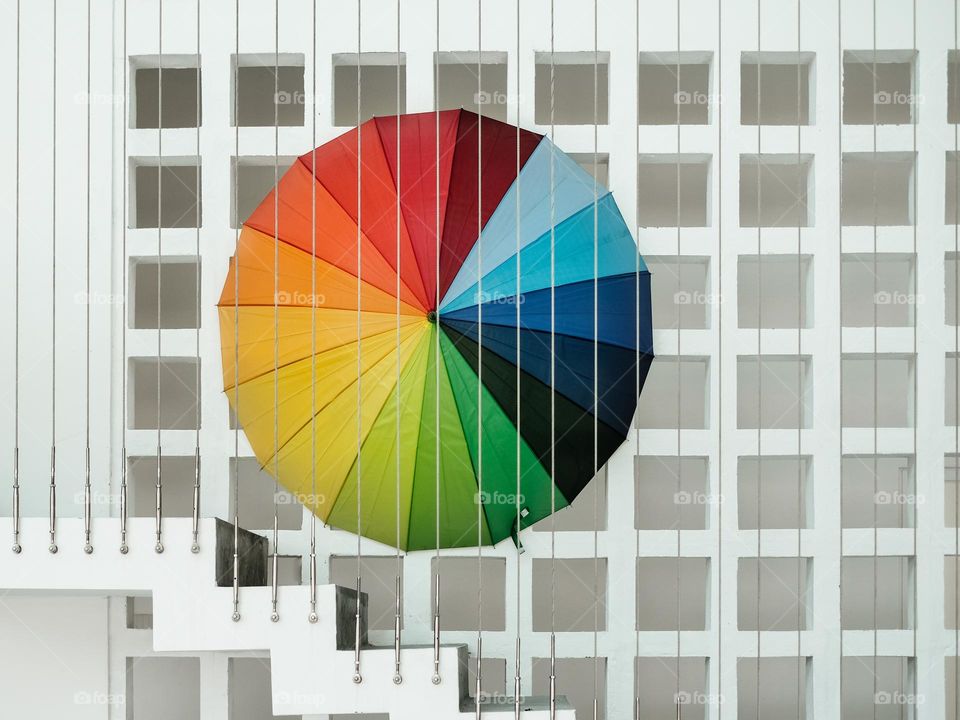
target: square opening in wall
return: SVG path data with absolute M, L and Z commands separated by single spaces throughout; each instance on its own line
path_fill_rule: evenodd
M 557 52 L 553 53 L 545 52 L 537 52 L 535 56 L 535 122 L 539 125 L 591 125 L 595 123 L 605 125 L 608 121 L 608 76 L 609 52 L 585 52 Z M 551 84 L 554 88 L 553 115 L 551 119 Z
M 181 720 L 201 720 L 201 674 L 200 659 L 196 657 L 177 657 L 143 656 L 126 658 L 126 707 L 128 716 L 143 720 L 167 720 L 172 717 Z
M 701 631 L 708 628 L 707 616 L 710 562 L 708 557 L 642 557 L 637 559 L 637 623 L 636 628 L 642 631 L 680 630 Z
M 741 115 L 741 125 L 812 125 L 813 110 L 811 106 L 814 53 L 805 52 L 743 52 L 741 56 L 741 88 L 740 93 Z
M 737 427 L 743 429 L 790 429 L 810 427 L 812 416 L 811 357 L 791 355 L 738 355 L 737 370 Z
M 960 181 L 960 162 L 958 162 L 958 153 L 955 151 L 946 151 L 945 156 L 945 224 L 950 225 L 954 225 L 958 224 L 958 204 L 960 204 Z
M 261 468 L 258 460 L 254 457 L 230 458 L 229 473 L 230 492 L 229 509 L 230 517 L 234 516 L 235 509 L 234 504 L 236 495 L 239 494 L 239 522 L 242 527 L 249 530 L 272 530 L 275 504 L 280 530 L 298 530 L 302 527 L 304 508 L 299 499 L 282 486 L 278 486 L 275 480 L 266 469 Z
M 643 125 L 702 125 L 709 124 L 713 108 L 710 87 L 712 52 L 689 52 L 640 53 L 638 72 L 638 124 Z
M 509 702 L 512 706 L 512 698 L 507 701 L 506 684 L 506 662 L 505 658 L 489 657 L 483 657 L 480 662 L 481 676 L 481 685 L 480 689 L 482 700 L 489 702 L 494 701 Z M 468 697 L 474 698 L 476 691 L 477 658 L 472 655 L 466 661 L 468 683 L 467 687 Z
M 957 573 L 957 556 L 949 554 L 944 556 L 944 571 L 943 575 L 944 591 L 944 611 L 945 629 L 954 630 L 958 630 L 958 619 L 960 615 L 958 615 L 957 598 L 956 594 L 958 582 Z
M 872 354 L 844 354 L 842 358 L 842 382 L 841 413 L 843 427 L 912 427 L 914 419 L 914 399 L 913 384 L 914 356 L 889 354 L 877 355 L 876 360 Z
M 556 660 L 556 694 L 567 698 L 568 702 L 574 707 L 577 718 L 591 718 L 591 720 L 606 720 L 607 688 L 606 683 L 607 671 L 607 659 L 603 657 L 558 658 Z M 550 696 L 550 657 L 533 657 L 532 662 L 532 693 L 536 696 Z M 595 715 L 593 703 L 596 696 L 597 707 Z
M 680 457 L 672 456 L 635 456 L 635 528 L 639 530 L 703 530 L 708 528 L 709 511 L 715 500 L 708 492 L 708 457 Z
M 474 52 L 441 52 L 435 53 L 439 110 L 464 109 L 478 114 L 482 109 L 483 115 L 506 123 L 508 106 L 507 52 L 485 52 L 481 54 Z
M 766 153 L 762 154 L 741 154 L 740 159 L 740 227 L 807 227 L 813 225 L 813 155 L 806 154 L 786 153 L 779 154 Z
M 574 160 L 580 167 L 592 177 L 596 179 L 598 186 L 598 194 L 602 196 L 604 189 L 608 187 L 609 183 L 609 154 L 599 152 L 595 155 L 591 152 L 585 153 L 568 153 L 568 156 Z
M 741 530 L 756 530 L 759 522 L 762 529 L 787 529 L 811 527 L 813 484 L 811 478 L 812 457 L 807 456 L 743 456 L 738 459 L 737 477 L 738 481 L 738 525 Z
M 202 74 L 198 67 L 198 58 L 194 55 L 135 56 L 130 58 L 133 101 L 130 105 L 130 127 L 138 129 L 177 128 L 194 128 L 202 124 L 202 103 L 198 106 L 202 84 Z
M 903 253 L 867 253 L 851 254 L 842 255 L 841 266 L 841 319 L 844 327 L 872 327 L 875 321 L 878 327 L 912 327 L 915 321 L 915 311 L 919 298 L 915 293 L 915 275 L 916 259 L 914 255 Z
M 127 614 L 126 627 L 129 629 L 152 629 L 153 625 L 153 599 L 151 594 L 147 596 L 128 596 L 126 599 L 126 616 Z
M 709 292 L 709 256 L 659 256 L 645 256 L 644 260 L 651 274 L 651 301 L 654 327 L 658 329 L 707 329 L 710 325 L 710 317 L 713 305 L 720 300 Z
M 639 156 L 638 199 L 638 219 L 641 227 L 706 227 L 710 225 L 710 154 L 644 154 Z
M 772 255 L 739 255 L 738 260 L 737 290 L 738 294 L 738 327 L 743 328 L 803 328 L 812 326 L 813 257 L 809 255 L 776 254 Z
M 644 720 L 677 720 L 678 706 L 682 706 L 682 719 L 687 720 L 705 720 L 707 707 L 710 703 L 707 695 L 708 659 L 704 657 L 638 657 L 635 661 L 635 680 Z
M 914 519 L 917 501 L 915 486 L 914 462 L 912 456 L 884 455 L 844 455 L 841 465 L 841 515 L 843 528 L 873 528 L 875 524 L 881 528 L 902 528 L 915 527 Z
M 300 719 L 299 715 L 288 715 L 282 712 L 282 704 L 291 701 L 296 702 L 297 698 L 288 693 L 272 693 L 271 662 L 269 657 L 233 657 L 228 659 L 227 674 L 229 700 L 229 720 L 262 720 L 266 718 L 283 718 L 287 720 Z M 274 702 L 280 703 L 279 714 L 274 716 L 273 707 Z
M 960 365 L 958 365 L 958 354 L 954 352 L 946 353 L 945 360 L 945 425 L 953 427 L 958 425 L 958 395 L 960 388 L 958 388 L 958 376 L 960 376 Z
M 956 50 L 948 50 L 947 115 L 947 123 L 954 124 L 960 123 L 960 51 Z
M 130 287 L 128 296 L 131 300 L 129 311 L 129 327 L 136 329 L 154 329 L 158 328 L 169 329 L 196 328 L 198 324 L 198 301 L 197 294 L 199 270 L 199 261 L 194 257 L 182 257 L 164 256 L 159 262 L 157 258 L 130 258 L 129 283 Z M 160 292 L 158 313 L 158 282 Z
M 194 455 L 185 456 L 163 455 L 161 463 L 161 473 L 163 513 L 165 517 L 191 517 L 193 510 L 193 492 L 196 478 Z M 127 461 L 128 487 L 130 515 L 134 517 L 154 517 L 156 506 L 157 461 L 155 456 L 128 456 Z
M 850 656 L 842 658 L 842 670 L 843 674 L 841 720 L 905 720 L 916 716 L 916 705 L 920 700 L 915 691 L 915 671 L 913 658 L 898 656 Z
M 277 56 L 270 53 L 233 56 L 233 62 L 231 102 L 237 103 L 232 109 L 232 125 L 243 127 L 303 126 L 307 99 L 304 92 L 304 58 L 302 54 L 282 53 Z
M 197 426 L 199 389 L 198 384 L 198 360 L 194 357 L 164 357 L 159 359 L 155 357 L 130 357 L 129 362 L 129 387 L 128 428 L 133 429 L 158 429 L 170 429 L 174 430 L 193 429 Z M 158 409 L 158 381 L 159 387 L 160 406 Z
M 302 572 L 302 557 L 298 555 L 277 555 L 277 579 L 278 585 L 287 586 L 297 586 L 302 584 L 303 575 Z M 272 558 L 268 558 L 267 567 L 267 575 L 266 584 L 272 586 L 273 572 L 273 565 Z
M 235 228 L 240 227 L 258 206 L 274 192 L 275 184 L 275 176 L 279 181 L 297 159 L 295 156 L 282 156 L 276 157 L 271 156 L 248 156 L 231 159 L 231 227 Z M 283 206 L 285 196 L 281 195 L 280 202 Z M 271 209 L 273 204 L 271 199 Z
M 697 356 L 673 356 L 661 355 L 656 357 L 652 363 L 638 403 L 636 426 L 641 429 L 706 429 L 708 425 L 708 358 Z
M 950 528 L 956 528 L 958 517 L 960 498 L 958 494 L 960 490 L 960 455 L 953 453 L 949 453 L 944 456 L 944 526 Z
M 805 557 L 766 557 L 751 557 L 740 557 L 738 563 L 738 581 L 737 599 L 738 629 L 742 631 L 790 631 L 805 630 L 809 628 L 810 600 L 807 595 L 807 589 L 811 584 L 812 561 Z
M 807 702 L 810 658 L 804 657 L 741 657 L 737 659 L 737 720 L 762 720 L 770 718 L 790 718 L 805 720 L 808 716 Z
M 568 506 L 560 509 L 551 516 L 543 519 L 532 526 L 534 532 L 550 532 L 554 530 L 558 532 L 607 530 L 607 470 L 605 465 Z
M 431 558 L 431 578 L 439 571 L 443 602 L 446 609 L 441 615 L 441 630 L 477 630 L 479 625 L 483 630 L 500 631 L 505 630 L 506 614 L 505 596 L 506 563 L 504 558 L 486 557 L 481 560 L 480 579 L 478 576 L 476 557 L 441 557 L 437 566 L 437 558 Z M 478 579 L 483 587 L 482 625 L 478 622 L 477 594 L 479 590 Z M 431 608 L 435 601 L 435 584 L 431 582 Z
M 368 595 L 368 627 L 370 631 L 383 630 L 390 630 L 394 629 L 396 610 L 396 578 L 398 570 L 396 556 L 363 555 L 360 564 L 361 591 Z M 357 580 L 357 557 L 346 555 L 330 555 L 329 560 L 329 583 L 355 589 Z M 403 567 L 401 558 L 400 574 L 402 581 Z
M 897 556 L 860 556 L 842 558 L 841 583 L 843 588 L 841 610 L 841 625 L 843 630 L 903 630 L 912 628 L 913 604 L 913 581 L 912 558 Z
M 843 123 L 848 125 L 897 124 L 908 124 L 916 121 L 916 97 L 914 91 L 916 50 L 848 50 L 843 53 Z
M 396 53 L 386 52 L 371 52 L 358 55 L 354 53 L 333 54 L 333 125 L 338 126 L 354 126 L 376 116 L 403 114 L 406 110 L 406 54 L 401 52 L 399 70 L 400 94 L 398 107 L 397 88 L 398 70 Z M 360 96 L 360 116 L 358 119 L 358 91 Z
M 202 221 L 201 195 L 202 173 L 195 158 L 166 156 L 162 158 L 131 158 L 130 181 L 132 185 L 131 192 L 130 222 L 132 228 L 157 228 L 159 223 L 161 228 L 198 228 Z
M 534 632 L 549 632 L 552 627 L 561 632 L 577 631 L 581 632 L 606 631 L 606 606 L 607 558 L 598 558 L 595 564 L 594 558 L 558 558 L 554 561 L 548 558 L 534 558 L 532 568 L 532 623 Z
M 841 221 L 844 226 L 905 226 L 914 224 L 914 200 L 913 195 L 915 152 L 864 152 L 860 153 L 843 153 L 841 186 Z

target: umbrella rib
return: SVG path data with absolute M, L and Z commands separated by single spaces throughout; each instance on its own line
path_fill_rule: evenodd
M 290 437 L 277 447 L 276 452 L 269 457 L 268 461 L 279 455 L 280 451 L 286 448 L 292 441 L 297 436 L 306 428 L 310 421 L 308 421 L 300 426 Z M 353 381 L 350 385 L 340 390 L 321 410 L 325 409 L 337 398 L 343 395 L 345 391 L 356 385 Z M 417 339 L 417 334 L 413 338 L 409 337 L 402 342 L 402 347 L 408 347 L 412 340 Z M 381 361 L 389 355 L 389 352 L 379 359 Z M 380 410 L 375 417 L 374 422 L 382 410 L 382 405 Z M 389 386 L 391 390 L 395 385 L 395 382 Z
M 275 372 L 272 365 L 262 372 L 257 373 L 239 383 L 241 386 L 265 377 Z M 284 369 L 296 364 L 309 360 L 311 356 L 309 354 L 303 357 L 300 357 L 278 365 L 276 369 Z M 357 340 L 349 340 L 330 347 L 317 355 L 321 356 L 327 352 L 339 349 L 351 344 L 356 344 Z M 394 330 L 391 329 L 363 337 L 362 340 L 372 340 L 378 338 L 379 335 L 393 334 Z M 235 385 L 231 385 L 224 388 L 224 392 L 234 389 Z M 303 335 L 307 332 L 302 332 L 295 335 Z

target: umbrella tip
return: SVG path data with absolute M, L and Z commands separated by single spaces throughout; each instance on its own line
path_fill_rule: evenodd
M 428 322 L 432 323 L 436 323 L 437 321 L 437 312 L 433 310 L 432 310 L 427 313 L 427 318 Z

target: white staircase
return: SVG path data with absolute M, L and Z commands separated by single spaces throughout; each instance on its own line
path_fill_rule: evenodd
M 389 713 L 391 720 L 450 720 L 476 717 L 476 706 L 467 693 L 467 645 L 443 645 L 440 650 L 440 684 L 432 684 L 434 651 L 432 646 L 404 646 L 401 651 L 403 683 L 394 684 L 394 648 L 364 645 L 361 655 L 362 684 L 353 683 L 356 592 L 333 585 L 317 586 L 317 623 L 308 623 L 309 586 L 284 586 L 280 621 L 271 623 L 271 587 L 262 585 L 243 586 L 240 593 L 240 621 L 232 621 L 232 535 L 220 520 L 204 519 L 200 525 L 200 553 L 191 554 L 191 519 L 164 520 L 164 554 L 154 552 L 154 519 L 132 517 L 127 524 L 129 553 L 119 553 L 119 519 L 105 518 L 93 520 L 93 554 L 83 553 L 83 520 L 62 518 L 57 524 L 58 553 L 48 553 L 48 524 L 46 518 L 26 518 L 21 521 L 22 553 L 0 552 L 0 590 L 39 593 L 118 595 L 153 594 L 153 644 L 155 651 L 269 651 L 271 659 L 273 712 L 277 715 L 311 715 L 335 713 Z M 521 705 L 526 720 L 549 720 L 548 698 L 522 698 Z M 481 704 L 482 715 L 514 713 L 514 699 L 501 697 Z M 574 720 L 575 712 L 563 698 L 557 698 L 557 719 Z M 0 537 L 12 537 L 11 520 L 0 519 Z M 362 635 L 366 637 L 366 595 L 361 596 Z M 258 537 L 245 532 L 246 542 L 258 543 Z M 256 569 L 255 551 L 245 564 Z

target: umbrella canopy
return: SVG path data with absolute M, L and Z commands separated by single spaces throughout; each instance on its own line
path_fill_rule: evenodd
M 219 303 L 224 384 L 228 399 L 261 465 L 326 523 L 407 550 L 434 548 L 438 541 L 443 548 L 495 543 L 515 534 L 518 505 L 523 529 L 572 501 L 627 436 L 652 356 L 649 274 L 611 194 L 545 137 L 460 110 L 400 115 L 377 117 L 300 157 L 244 223 Z

